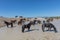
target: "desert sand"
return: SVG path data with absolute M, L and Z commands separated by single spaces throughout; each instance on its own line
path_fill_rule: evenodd
M 23 34 L 21 31 L 21 27 L 23 26 L 15 24 L 13 28 L 7 28 L 7 26 L 1 27 L 0 30 L 0 40 L 60 40 L 60 20 L 55 20 L 52 22 L 50 22 L 54 24 L 57 29 L 58 33 L 53 32 L 55 31 L 50 31 L 42 32 L 41 25 L 42 24 L 37 24 L 33 26 L 32 24 L 30 31 L 27 31 L 27 28 Z

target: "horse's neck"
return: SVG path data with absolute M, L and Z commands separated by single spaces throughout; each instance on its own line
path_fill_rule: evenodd
M 5 22 L 5 24 L 8 24 L 8 22 Z

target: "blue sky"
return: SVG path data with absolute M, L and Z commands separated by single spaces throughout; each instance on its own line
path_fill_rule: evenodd
M 46 16 L 60 16 L 60 0 L 0 0 L 0 16 L 9 17 L 13 17 L 17 15 L 18 16 L 31 17 L 39 17 L 43 16 L 41 17 Z

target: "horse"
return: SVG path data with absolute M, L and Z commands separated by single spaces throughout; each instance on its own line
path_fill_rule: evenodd
M 35 20 L 32 22 L 34 24 L 32 25 L 39 24 L 42 22 L 39 20 Z
M 50 29 L 53 28 L 55 32 L 57 32 L 56 27 L 51 23 L 45 23 L 43 24 L 42 25 L 42 31 L 45 32 L 45 30 L 43 29 L 48 28 L 48 31 L 52 30 Z
M 38 20 L 35 20 L 31 21 L 32 25 L 35 25 L 37 21 Z
M 18 20 L 18 25 L 23 23 L 25 21 L 22 19 L 21 18 L 19 22 Z
M 29 31 L 32 24 L 32 22 L 30 22 L 27 24 L 22 25 L 22 31 L 23 33 L 26 28 L 29 30 L 27 31 Z
M 42 22 L 39 20 L 36 21 L 40 24 Z
M 17 20 L 11 20 L 12 23 L 16 23 Z
M 29 22 L 33 23 L 31 24 L 34 25 L 36 24 L 36 20 L 34 20 Z
M 11 22 L 4 21 L 4 22 L 7 26 L 7 28 L 10 24 L 12 28 L 13 27 L 13 23 Z
M 54 18 L 49 18 L 46 20 L 50 22 L 51 21 L 52 23 L 53 19 Z

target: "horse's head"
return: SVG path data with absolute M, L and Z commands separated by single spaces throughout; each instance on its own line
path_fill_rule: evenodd
M 4 20 L 4 23 L 6 23 L 8 22 Z
M 8 24 L 10 23 L 4 20 L 5 25 L 6 24 Z

